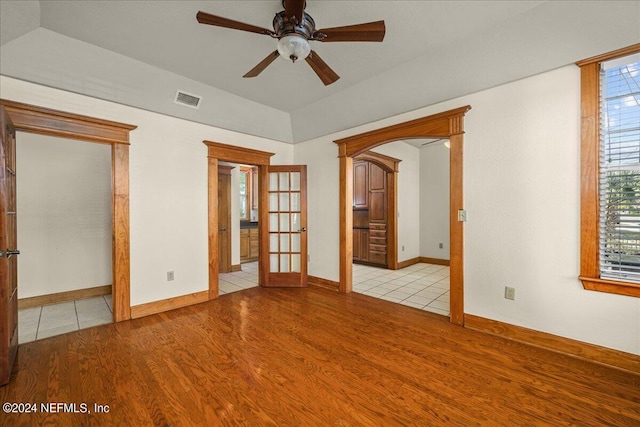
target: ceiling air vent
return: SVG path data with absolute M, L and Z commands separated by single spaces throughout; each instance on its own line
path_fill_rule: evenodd
M 175 97 L 174 102 L 177 104 L 183 105 L 188 107 L 198 109 L 202 98 L 203 97 L 195 95 L 179 90 L 178 90 Z

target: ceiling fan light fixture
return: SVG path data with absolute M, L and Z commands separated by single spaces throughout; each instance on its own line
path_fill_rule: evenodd
M 293 62 L 299 59 L 304 59 L 311 53 L 311 48 L 307 39 L 303 36 L 295 33 L 285 35 L 278 40 L 277 47 L 278 53 L 284 58 Z

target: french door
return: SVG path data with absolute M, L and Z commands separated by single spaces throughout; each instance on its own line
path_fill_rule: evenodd
M 269 287 L 302 287 L 307 285 L 307 235 L 306 230 L 307 224 L 306 165 L 288 165 L 284 166 L 268 166 L 267 179 L 267 203 L 268 218 L 266 230 L 262 232 L 262 237 L 267 236 L 267 242 L 268 254 L 262 265 L 267 267 L 267 280 L 261 285 Z
M 16 173 L 15 130 L 5 109 L 0 107 L 1 140 L 0 145 L 0 386 L 8 383 L 17 352 L 18 344 L 17 267 L 17 254 L 16 205 Z

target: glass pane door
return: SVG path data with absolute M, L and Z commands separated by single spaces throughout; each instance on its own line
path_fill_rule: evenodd
M 273 286 L 304 286 L 306 282 L 306 193 L 306 166 L 269 166 L 268 183 L 268 201 L 269 221 L 268 225 L 269 239 L 269 283 Z

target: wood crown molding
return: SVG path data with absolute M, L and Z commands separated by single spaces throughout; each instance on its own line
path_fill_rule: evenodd
M 208 148 L 208 157 L 217 159 L 219 161 L 236 162 L 241 158 L 243 163 L 260 166 L 266 166 L 270 164 L 270 158 L 276 154 L 273 153 L 241 147 L 205 140 L 203 142 Z
M 465 327 L 482 332 L 488 333 L 516 341 L 597 363 L 640 374 L 640 356 L 592 344 L 518 326 L 465 313 Z
M 72 139 L 78 139 L 91 142 L 106 143 L 129 144 L 129 132 L 137 128 L 137 126 L 75 114 L 55 110 L 3 99 L 0 99 L 0 103 L 8 112 L 16 128 L 22 131 Z

